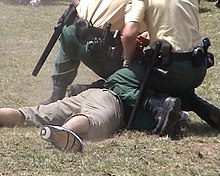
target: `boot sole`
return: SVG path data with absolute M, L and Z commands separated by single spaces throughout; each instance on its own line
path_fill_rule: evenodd
M 178 98 L 177 97 L 175 101 L 169 101 L 167 104 L 164 108 L 167 113 L 166 114 L 163 125 L 160 131 L 159 135 L 161 136 L 168 135 L 166 134 L 170 135 L 171 132 L 174 127 L 175 124 L 178 120 L 179 122 L 179 117 L 178 112 L 180 111 L 181 105 L 181 100 Z

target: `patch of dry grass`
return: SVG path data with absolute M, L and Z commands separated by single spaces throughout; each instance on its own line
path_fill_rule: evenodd
M 1 159 L 0 164 L 0 175 L 32 175 L 59 176 L 80 175 L 91 176 L 95 175 L 118 176 L 150 176 L 176 175 L 181 176 L 204 175 L 209 176 L 220 175 L 220 136 L 219 131 L 211 129 L 207 124 L 202 121 L 194 114 L 190 113 L 190 122 L 186 127 L 185 131 L 186 137 L 179 141 L 171 141 L 167 137 L 161 138 L 143 132 L 127 131 L 122 132 L 111 139 L 96 143 L 86 143 L 85 152 L 81 154 L 67 153 L 61 152 L 42 140 L 39 136 L 40 129 L 32 127 L 26 128 L 0 128 L 1 135 L 0 152 Z M 0 0 L 0 33 L 1 37 L 0 52 L 0 95 L 1 99 L 0 103 L 0 107 L 15 107 L 35 105 L 44 100 L 50 95 L 51 83 L 50 77 L 58 44 L 56 45 L 42 69 L 37 77 L 33 77 L 31 73 L 52 33 L 54 25 L 61 14 L 67 7 L 67 1 L 57 1 L 35 8 L 27 4 L 18 4 L 16 0 Z M 211 38 L 212 44 L 211 51 L 215 54 L 216 58 L 215 66 L 208 70 L 208 74 L 204 82 L 197 90 L 200 95 L 218 105 L 220 105 L 220 91 L 219 60 L 220 56 L 219 49 L 220 43 L 219 39 L 220 33 L 220 10 L 214 7 L 214 3 L 203 1 L 200 3 L 203 10 L 200 16 L 202 36 Z M 90 82 L 97 77 L 93 72 L 82 65 L 77 78 L 76 82 Z

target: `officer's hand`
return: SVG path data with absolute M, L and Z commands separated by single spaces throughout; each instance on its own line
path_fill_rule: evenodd
M 143 49 L 143 48 L 148 46 L 150 42 L 149 33 L 146 31 L 142 33 L 138 36 L 137 37 L 136 41 L 137 39 L 137 49 Z

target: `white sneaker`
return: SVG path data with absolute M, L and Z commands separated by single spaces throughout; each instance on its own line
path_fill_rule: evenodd
M 39 5 L 41 0 L 30 0 L 30 4 L 33 6 L 38 6 Z
M 40 133 L 40 136 L 45 140 L 52 143 L 54 146 L 65 152 L 71 151 L 74 152 L 82 152 L 83 150 L 83 143 L 79 136 L 78 136 L 73 132 L 65 128 L 58 126 L 49 125 L 45 125 L 42 129 Z

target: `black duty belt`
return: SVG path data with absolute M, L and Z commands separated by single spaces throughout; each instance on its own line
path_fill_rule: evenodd
M 179 62 L 184 61 L 191 61 L 193 67 L 197 67 L 202 65 L 203 63 L 204 65 L 204 61 L 207 62 L 205 59 L 210 58 L 209 60 L 211 60 L 211 65 L 213 65 L 214 58 L 209 54 L 206 52 L 204 52 L 204 48 L 202 46 L 198 46 L 194 48 L 192 52 L 188 52 L 176 53 L 172 52 L 172 48 L 170 44 L 166 43 L 162 45 L 160 55 L 160 61 L 163 65 L 167 66 L 171 65 L 173 61 Z M 148 49 L 150 50 L 145 51 L 145 54 L 150 54 L 152 50 L 153 49 Z
M 171 53 L 171 60 L 174 61 L 191 61 L 192 59 L 192 52 L 186 52 L 184 53 Z
M 175 53 L 171 52 L 170 54 L 172 62 L 173 61 L 191 61 L 192 59 L 192 52 L 177 53 Z M 151 52 L 155 50 L 152 49 L 148 49 L 144 51 L 145 53 L 145 55 L 147 55 L 151 53 L 153 53 Z M 160 53 L 160 56 L 162 56 L 162 53 Z
M 91 25 L 87 20 L 79 18 L 78 17 L 75 21 L 76 32 L 76 36 L 78 40 L 79 41 L 83 43 L 88 39 L 89 34 L 91 34 L 96 37 L 101 38 L 103 38 L 106 31 L 107 31 L 109 35 L 110 33 L 113 34 L 112 32 L 106 30 L 109 28 L 107 28 L 108 26 L 104 29 L 98 28 Z
M 104 30 L 102 29 L 91 26 L 87 27 L 89 28 L 89 32 L 95 36 L 96 36 L 100 38 L 102 37 Z

